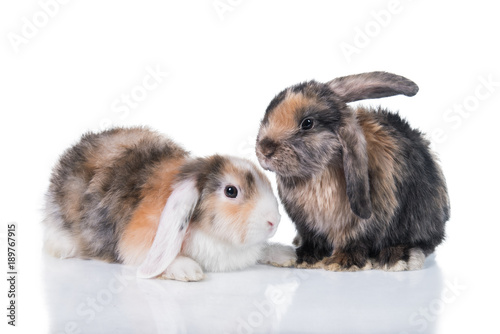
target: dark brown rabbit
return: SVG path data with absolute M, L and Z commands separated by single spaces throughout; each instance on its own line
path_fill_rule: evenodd
M 350 107 L 347 103 L 365 99 L 386 97 L 401 94 L 413 97 L 418 91 L 417 85 L 404 77 L 384 72 L 372 72 L 338 78 L 326 83 L 311 81 L 295 85 L 284 90 L 273 99 L 264 115 L 257 140 L 256 150 L 259 161 L 263 167 L 276 173 L 280 198 L 297 228 L 300 244 L 297 249 L 298 263 L 304 266 L 321 267 L 331 270 L 358 270 L 375 266 L 387 270 L 411 270 L 421 268 L 426 257 L 442 242 L 445 232 L 445 223 L 449 218 L 449 202 L 446 185 L 441 169 L 429 147 L 429 143 L 419 131 L 411 128 L 399 115 L 380 108 Z

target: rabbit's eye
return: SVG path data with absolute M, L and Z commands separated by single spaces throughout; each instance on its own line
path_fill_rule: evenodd
M 303 130 L 308 130 L 312 128 L 314 123 L 312 119 L 308 118 L 306 118 L 301 122 L 300 127 Z
M 236 198 L 238 194 L 238 191 L 236 187 L 231 185 L 227 185 L 229 186 L 226 186 L 224 192 L 227 197 L 232 198 Z

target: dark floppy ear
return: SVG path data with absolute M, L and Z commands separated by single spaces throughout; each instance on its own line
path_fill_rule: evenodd
M 151 278 L 160 275 L 172 262 L 179 253 L 186 233 L 187 227 L 199 198 L 199 193 L 196 185 L 196 181 L 192 179 L 188 179 L 176 184 L 162 212 L 156 234 L 152 245 L 144 261 L 139 267 L 137 271 L 137 276 L 141 278 Z
M 370 218 L 372 213 L 372 208 L 370 196 L 369 176 L 368 167 L 368 157 L 366 147 L 366 141 L 360 125 L 357 122 L 353 114 L 347 121 L 345 125 L 339 132 L 340 141 L 342 146 L 342 150 L 343 164 L 346 183 L 346 191 L 352 212 L 361 218 L 366 219 Z
M 414 96 L 419 90 L 418 86 L 412 81 L 404 77 L 390 73 L 384 72 L 370 72 L 337 78 L 332 80 L 327 83 L 330 87 L 341 99 L 345 103 L 366 99 L 381 98 L 402 94 L 408 96 Z

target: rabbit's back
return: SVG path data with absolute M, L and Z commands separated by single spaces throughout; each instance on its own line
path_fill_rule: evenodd
M 430 143 L 421 132 L 413 128 L 397 114 L 380 109 L 376 110 L 357 109 L 357 116 L 364 133 L 367 143 L 367 151 L 369 159 L 370 184 L 374 206 L 375 219 L 390 220 L 385 222 L 386 230 L 384 234 L 395 243 L 406 243 L 420 246 L 427 253 L 431 253 L 444 237 L 444 226 L 449 217 L 449 201 L 446 184 L 441 168 L 430 148 Z
M 59 257 L 77 256 L 102 259 L 112 262 L 120 262 L 118 251 L 118 243 L 131 218 L 144 196 L 144 192 L 159 167 L 163 163 L 184 158 L 188 153 L 170 140 L 145 128 L 116 128 L 104 132 L 84 134 L 78 143 L 66 151 L 53 171 L 46 199 L 46 246 L 49 252 Z

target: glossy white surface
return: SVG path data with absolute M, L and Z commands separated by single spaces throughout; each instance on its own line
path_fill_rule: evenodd
M 345 333 L 434 332 L 439 324 L 439 317 L 436 313 L 445 304 L 440 298 L 455 299 L 463 292 L 463 285 L 452 286 L 457 282 L 446 282 L 433 258 L 428 260 L 424 269 L 416 272 L 389 273 L 378 271 L 355 273 L 336 273 L 319 270 L 284 269 L 258 265 L 239 272 L 211 274 L 203 282 L 189 283 L 170 281 L 136 279 L 133 269 L 93 261 L 75 260 L 60 261 L 50 258 L 44 258 L 43 280 L 51 332 L 60 332 L 67 326 L 75 326 L 83 332 L 150 333 L 308 333 Z M 428 307 L 428 314 L 418 312 L 419 307 Z

